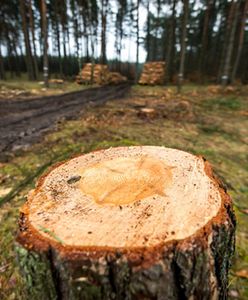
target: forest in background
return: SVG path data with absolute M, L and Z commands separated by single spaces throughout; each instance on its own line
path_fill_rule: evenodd
M 156 0 L 152 1 L 144 0 L 91 0 L 1 0 L 0 11 L 0 79 L 19 76 L 24 72 L 28 73 L 29 80 L 37 80 L 42 78 L 40 74 L 42 72 L 46 81 L 51 73 L 60 78 L 73 78 L 86 62 L 109 64 L 111 68 L 126 75 L 131 79 L 137 78 L 140 67 L 139 52 L 142 46 L 146 52 L 146 61 L 166 61 L 166 81 L 174 83 L 178 80 L 186 79 L 191 82 L 204 83 L 220 83 L 224 85 L 237 82 L 248 83 L 248 33 L 247 22 L 248 0 L 181 0 Z M 135 54 L 135 62 L 122 61 L 122 52 L 128 40 L 132 40 L 135 46 L 128 50 Z M 110 33 L 114 39 L 115 57 L 109 57 L 108 40 Z M 145 26 L 140 27 L 141 14 L 146 16 Z

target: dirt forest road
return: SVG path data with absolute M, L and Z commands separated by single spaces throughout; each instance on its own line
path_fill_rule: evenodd
M 71 119 L 77 117 L 85 106 L 89 104 L 94 105 L 100 105 L 111 99 L 119 99 L 123 97 L 128 93 L 130 86 L 126 84 L 115 86 L 107 86 L 79 91 L 61 95 L 51 96 L 33 99 L 21 100 L 0 100 L 0 161 L 5 160 L 9 153 L 36 142 L 43 133 L 53 127 L 60 119 Z

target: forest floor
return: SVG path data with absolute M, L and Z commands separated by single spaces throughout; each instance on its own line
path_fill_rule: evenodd
M 63 121 L 58 124 L 56 130 L 45 135 L 40 142 L 35 144 L 24 150 L 20 149 L 8 157 L 8 161 L 0 163 L 0 206 L 2 202 L 0 213 L 0 299 L 25 299 L 22 279 L 17 266 L 13 246 L 17 227 L 18 211 L 26 199 L 27 192 L 34 187 L 35 181 L 51 164 L 64 160 L 79 153 L 84 153 L 97 149 L 119 146 L 140 145 L 159 145 L 176 148 L 205 156 L 210 161 L 219 177 L 223 179 L 233 200 L 237 219 L 237 229 L 236 250 L 230 275 L 230 288 L 229 295 L 231 299 L 248 299 L 248 291 L 248 181 L 247 158 L 248 149 L 247 88 L 229 88 L 224 91 L 215 86 L 205 87 L 185 86 L 181 95 L 176 94 L 175 88 L 161 87 L 146 87 L 134 86 L 131 90 L 128 97 L 109 101 L 102 105 L 96 107 L 88 106 L 76 120 Z M 151 108 L 144 113 L 143 108 Z

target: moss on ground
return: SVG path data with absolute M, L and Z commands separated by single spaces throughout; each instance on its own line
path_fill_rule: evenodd
M 0 165 L 0 195 L 17 189 L 20 183 L 24 183 L 18 191 L 16 196 L 2 206 L 0 212 L 0 299 L 26 299 L 22 279 L 17 267 L 13 247 L 17 225 L 18 209 L 25 200 L 29 190 L 34 187 L 35 180 L 31 175 L 38 174 L 37 170 L 47 169 L 47 165 L 64 160 L 79 153 L 85 153 L 97 149 L 119 146 L 140 145 L 159 145 L 176 148 L 205 156 L 212 164 L 217 174 L 223 179 L 234 201 L 238 223 L 237 232 L 237 246 L 230 277 L 230 298 L 237 299 L 248 299 L 248 204 L 247 135 L 247 92 L 240 88 L 229 91 L 222 91 L 207 87 L 187 86 L 181 95 L 177 95 L 174 88 L 156 87 L 144 87 L 136 86 L 132 88 L 130 97 L 119 101 L 114 100 L 95 108 L 89 107 L 85 110 L 80 119 L 61 123 L 56 131 L 45 136 L 41 142 L 24 151 L 19 151 L 18 155 L 9 157 L 9 161 Z M 140 118 L 139 113 L 140 108 L 144 106 L 154 108 L 157 112 L 157 116 L 153 118 Z

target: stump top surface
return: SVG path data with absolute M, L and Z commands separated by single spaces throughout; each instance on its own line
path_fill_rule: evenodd
M 221 196 L 215 183 L 205 172 L 203 159 L 179 150 L 152 146 L 142 146 L 138 147 L 128 147 L 112 148 L 91 153 L 74 158 L 56 167 L 40 181 L 36 190 L 29 195 L 28 208 L 28 216 L 31 226 L 43 236 L 54 241 L 62 241 L 64 245 L 79 247 L 104 247 L 121 248 L 148 247 L 172 240 L 187 238 L 208 223 L 211 219 L 217 215 L 221 205 Z

